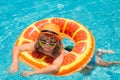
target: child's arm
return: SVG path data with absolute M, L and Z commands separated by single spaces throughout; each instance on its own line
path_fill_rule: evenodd
M 35 42 L 34 43 L 22 44 L 24 45 L 17 46 L 13 48 L 12 55 L 12 62 L 11 66 L 9 70 L 10 73 L 15 73 L 18 69 L 18 61 L 20 52 L 28 50 L 34 50 L 34 46 Z
M 32 71 L 26 71 L 22 72 L 22 75 L 25 76 L 29 76 L 35 74 L 53 74 L 57 72 L 62 64 L 64 57 L 64 53 L 61 53 L 54 61 L 52 65 L 46 67 L 38 70 Z

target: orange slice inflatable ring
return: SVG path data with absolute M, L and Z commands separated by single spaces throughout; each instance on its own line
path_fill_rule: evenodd
M 59 26 L 62 37 L 64 37 L 68 38 L 74 42 L 75 44 L 73 48 L 69 53 L 65 55 L 63 62 L 58 72 L 55 74 L 54 75 L 62 76 L 69 75 L 75 72 L 79 71 L 85 67 L 88 64 L 92 57 L 94 52 L 95 45 L 95 41 L 93 36 L 89 30 L 85 27 L 79 23 L 73 20 L 71 20 L 63 18 L 47 18 L 49 19 L 44 19 L 36 22 L 27 27 L 21 34 L 18 38 L 16 42 L 15 46 L 21 45 L 23 44 L 32 42 L 37 40 L 37 38 L 39 35 L 41 30 L 47 22 L 48 23 L 53 23 Z M 50 57 L 42 54 L 38 56 L 36 56 L 36 52 L 34 51 L 26 51 L 21 53 L 19 57 L 21 62 L 22 62 L 35 69 L 39 69 L 50 65 L 52 63 L 53 59 Z

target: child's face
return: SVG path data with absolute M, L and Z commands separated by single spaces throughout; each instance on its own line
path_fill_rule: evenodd
M 46 34 L 48 35 L 44 34 L 46 35 L 41 35 L 40 37 L 39 44 L 44 50 L 45 51 L 52 51 L 55 47 L 57 44 L 58 40 L 54 37 L 50 35 Z

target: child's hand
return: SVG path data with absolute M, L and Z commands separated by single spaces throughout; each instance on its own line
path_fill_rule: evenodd
M 17 66 L 19 65 L 11 65 L 10 70 L 9 68 L 9 73 L 13 73 L 17 72 L 19 67 Z
M 26 76 L 27 77 L 33 74 L 33 72 L 31 71 L 24 71 L 20 74 L 23 76 Z

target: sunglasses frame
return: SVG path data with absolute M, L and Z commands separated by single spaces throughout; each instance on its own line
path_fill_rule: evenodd
M 48 46 L 53 47 L 58 43 L 52 43 L 45 41 L 40 40 L 38 41 L 40 46 L 50 45 Z

